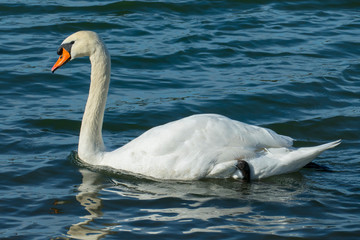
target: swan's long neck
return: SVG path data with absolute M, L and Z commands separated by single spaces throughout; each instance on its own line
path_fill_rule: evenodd
M 102 153 L 106 150 L 102 138 L 102 130 L 103 120 L 107 96 L 109 87 L 111 66 L 110 57 L 106 48 L 102 43 L 100 43 L 90 57 L 91 65 L 91 80 L 89 94 L 82 121 L 79 139 L 78 152 L 80 159 L 91 164 L 98 164 L 102 157 Z

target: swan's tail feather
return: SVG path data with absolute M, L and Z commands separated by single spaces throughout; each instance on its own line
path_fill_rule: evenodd
M 305 159 L 307 154 L 310 161 L 309 162 L 326 150 L 333 148 L 337 146 L 341 143 L 341 140 L 337 140 L 332 142 L 316 146 L 312 147 L 307 147 L 299 148 L 298 151 L 300 150 L 300 151 L 304 152 L 304 156 L 303 156 Z M 311 157 L 311 160 L 310 159 Z
M 288 153 L 282 158 L 283 161 L 287 161 L 293 165 L 294 169 L 293 171 L 296 171 L 303 167 L 307 164 L 309 163 L 323 152 L 326 150 L 333 148 L 337 146 L 341 143 L 341 139 L 336 141 L 324 144 L 318 146 L 308 147 L 303 147 Z
M 328 143 L 313 147 L 309 147 L 312 148 L 317 148 L 322 152 L 328 149 L 333 148 L 339 145 L 340 143 L 341 145 L 341 139 Z
M 276 175 L 289 173 L 298 171 L 309 163 L 315 158 L 323 152 L 328 149 L 333 148 L 340 144 L 342 140 L 338 140 L 333 142 L 328 143 L 317 146 L 309 147 L 304 147 L 297 149 L 290 150 L 286 148 L 272 148 L 266 149 L 266 154 L 261 157 L 254 159 L 249 161 L 252 166 L 252 173 L 251 178 L 256 179 L 268 177 Z

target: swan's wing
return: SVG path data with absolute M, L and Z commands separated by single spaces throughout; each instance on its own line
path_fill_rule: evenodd
M 259 149 L 274 147 L 288 147 L 292 145 L 292 139 L 285 136 L 279 135 L 268 129 L 246 124 L 232 120 L 223 116 L 211 114 L 202 114 L 200 115 L 195 115 L 162 125 L 151 129 L 124 146 L 112 152 L 105 154 L 103 164 L 116 168 L 138 173 L 159 178 L 168 178 L 195 179 L 204 177 L 210 173 L 215 166 L 227 162 L 235 167 L 236 159 L 252 157 Z
M 210 114 L 202 114 L 200 115 L 195 115 L 165 124 L 151 129 L 129 143 L 123 148 L 131 148 L 141 146 L 142 149 L 157 155 L 166 154 L 170 153 L 182 146 L 187 145 L 193 146 L 194 150 L 204 147 L 208 148 L 215 147 L 228 147 L 228 146 L 257 149 L 273 147 L 288 147 L 292 146 L 293 139 L 289 137 L 280 135 L 269 129 L 255 126 L 236 121 L 220 115 Z

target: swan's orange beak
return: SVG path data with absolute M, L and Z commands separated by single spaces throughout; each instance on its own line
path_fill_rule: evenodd
M 71 58 L 70 54 L 64 47 L 62 50 L 62 53 L 55 64 L 54 65 L 51 70 L 52 72 L 52 73 L 63 65 L 67 63 Z

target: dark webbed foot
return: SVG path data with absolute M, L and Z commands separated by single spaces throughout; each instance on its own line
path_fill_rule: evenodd
M 247 182 L 249 182 L 251 177 L 250 176 L 250 169 L 249 165 L 246 161 L 242 160 L 238 160 L 238 162 L 236 166 L 241 172 L 243 176 L 243 180 Z

